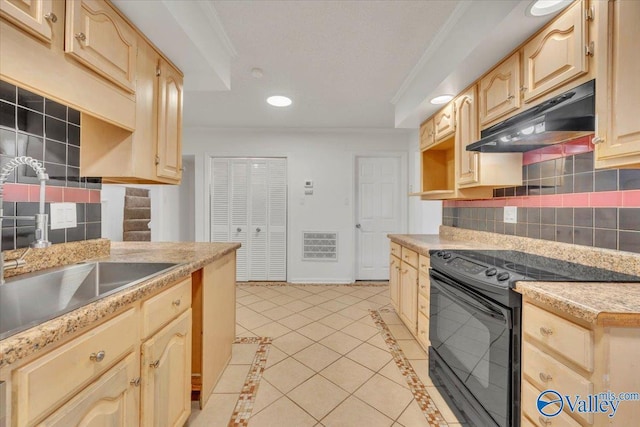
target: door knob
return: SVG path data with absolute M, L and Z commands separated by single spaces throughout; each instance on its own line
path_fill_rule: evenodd
M 361 224 L 357 223 L 359 224 L 356 224 L 356 228 L 361 229 Z
M 256 230 L 256 232 L 260 232 L 261 230 L 261 228 L 257 227 Z
M 236 230 L 237 232 L 241 232 L 242 230 L 239 226 Z

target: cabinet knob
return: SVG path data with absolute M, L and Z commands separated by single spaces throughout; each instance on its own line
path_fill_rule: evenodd
M 404 274 L 408 273 L 408 269 L 403 270 L 402 271 L 401 270 L 402 274 Z
M 545 425 L 549 425 L 553 422 L 552 421 L 542 416 L 539 416 L 539 420 L 540 424 Z
M 420 285 L 421 290 L 422 289 L 426 289 L 426 285 Z
M 175 300 L 172 303 L 173 306 L 178 307 L 181 305 L 181 300 L 179 299 Z
M 160 163 L 160 159 L 159 155 L 156 155 L 155 158 L 155 165 L 159 165 Z
M 597 145 L 605 142 L 605 139 L 600 137 L 595 137 L 592 139 L 592 143 L 595 145 Z
M 104 360 L 106 354 L 105 351 L 100 351 L 96 353 L 91 353 L 90 358 L 90 360 L 96 362 L 100 362 Z
M 75 34 L 75 38 L 78 40 L 83 42 L 86 41 L 86 35 L 82 32 Z
M 426 307 L 425 305 L 421 305 L 420 307 L 423 311 L 424 309 L 425 311 Z
M 540 379 L 544 382 L 548 382 L 548 381 L 552 380 L 552 376 L 548 374 L 541 372 L 539 374 Z
M 130 381 L 130 384 L 136 387 L 138 387 L 140 385 L 141 381 L 141 377 L 138 377 Z
M 528 89 L 527 87 L 523 85 L 523 86 L 520 87 L 520 91 L 522 92 L 526 92 L 527 88 Z
M 56 23 L 58 18 L 57 19 L 57 15 L 55 13 L 51 12 L 44 15 L 44 18 L 49 21 L 53 23 Z
M 158 368 L 160 363 L 160 360 L 159 359 L 151 363 L 150 364 L 149 366 L 153 368 Z
M 544 336 L 549 336 L 553 334 L 553 330 L 551 328 L 545 327 L 540 327 L 540 333 Z
M 514 95 L 510 95 L 507 97 L 507 101 L 510 101 L 514 99 L 515 97 Z
M 426 337 L 426 331 L 425 330 L 421 330 L 420 333 L 421 335 L 425 335 Z

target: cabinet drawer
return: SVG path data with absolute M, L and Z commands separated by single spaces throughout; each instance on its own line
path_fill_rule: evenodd
M 418 259 L 420 272 L 426 274 L 428 277 L 430 265 L 430 258 L 427 256 L 420 254 L 419 253 Z
M 419 275 L 419 293 L 423 295 L 428 299 L 430 295 L 430 278 L 428 274 L 426 274 L 426 275 L 421 272 Z
M 418 327 L 417 340 L 425 350 L 428 350 L 429 344 L 430 344 L 429 339 L 429 318 L 420 312 L 418 314 Z
M 391 254 L 399 258 L 401 257 L 401 248 L 403 248 L 399 244 L 394 242 L 390 242 Z
M 430 304 L 428 297 L 421 293 L 419 293 L 418 298 L 418 311 L 427 317 L 430 317 L 430 308 L 429 304 Z
M 527 416 L 533 421 L 533 425 L 540 427 L 581 427 L 581 425 L 565 412 L 562 412 L 556 416 L 551 418 L 541 416 L 536 407 L 537 399 L 541 392 L 528 382 L 523 380 L 522 387 L 521 405 L 522 411 L 522 417 Z M 557 408 L 557 405 L 549 405 L 554 406 Z
M 528 342 L 524 340 L 523 345 L 523 374 L 529 377 L 528 380 L 542 390 L 550 389 L 557 390 L 564 395 L 578 395 L 582 396 L 593 394 L 593 384 L 572 370 Z M 593 423 L 593 414 L 583 414 L 578 414 L 585 419 L 588 423 Z
M 593 333 L 589 330 L 562 318 L 530 304 L 525 304 L 523 311 L 523 329 L 524 333 L 544 343 L 560 355 L 574 362 L 588 371 L 593 371 Z
M 418 254 L 415 252 L 405 247 L 402 247 L 402 260 L 415 268 L 418 268 Z
M 16 370 L 13 375 L 14 387 L 16 394 L 15 404 L 17 426 L 30 425 L 54 409 L 87 384 L 100 375 L 128 353 L 137 351 L 138 331 L 138 316 L 134 308 L 112 319 L 79 337 L 72 342 L 59 348 L 27 365 Z
M 191 305 L 191 279 L 187 278 L 169 289 L 144 302 L 142 306 L 143 328 L 143 338 L 149 336 L 183 312 L 187 310 Z

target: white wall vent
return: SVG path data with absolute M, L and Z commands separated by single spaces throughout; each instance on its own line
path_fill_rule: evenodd
M 336 232 L 303 232 L 303 260 L 322 261 L 337 261 L 337 244 L 338 236 Z

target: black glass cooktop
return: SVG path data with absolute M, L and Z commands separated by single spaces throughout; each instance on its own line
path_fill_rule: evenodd
M 470 259 L 475 260 L 484 265 L 503 269 L 524 276 L 521 280 L 554 281 L 599 282 L 640 282 L 640 277 L 598 268 L 586 266 L 579 264 L 517 251 L 501 250 L 455 250 L 450 253 L 458 254 Z

